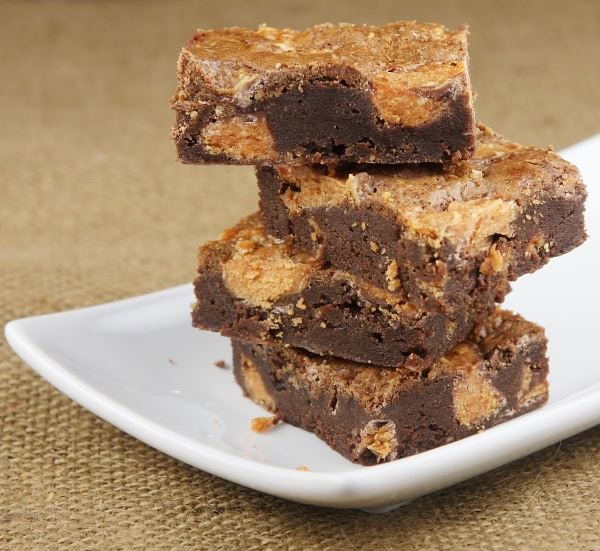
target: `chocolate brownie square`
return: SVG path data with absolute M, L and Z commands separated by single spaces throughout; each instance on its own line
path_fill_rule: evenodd
M 236 28 L 198 31 L 182 50 L 178 67 L 178 86 L 171 103 L 177 119 L 172 133 L 180 160 L 186 163 L 214 163 L 268 165 L 276 163 L 298 164 L 346 161 L 372 163 L 439 162 L 453 158 L 469 156 L 473 147 L 475 126 L 468 63 L 466 28 L 451 31 L 438 24 L 399 22 L 382 26 L 323 24 L 301 31 L 262 26 L 255 30 Z
M 421 374 L 404 369 L 394 370 L 380 366 L 360 364 L 338 358 L 318 356 L 297 348 L 274 344 L 233 341 L 234 375 L 248 397 L 285 421 L 314 433 L 347 459 L 365 465 L 387 462 L 434 448 L 471 435 L 542 406 L 548 398 L 546 339 L 541 327 L 507 311 L 498 311 L 477 328 L 470 336 Z
M 405 366 L 415 370 L 425 369 L 466 337 L 478 319 L 487 315 L 495 309 L 495 292 L 481 292 L 472 301 L 470 309 L 457 308 L 447 312 L 422 310 L 409 300 L 403 289 L 391 290 L 378 287 L 342 270 L 324 266 L 318 258 L 292 247 L 288 241 L 276 239 L 266 234 L 259 215 L 255 214 L 243 220 L 235 227 L 225 232 L 219 240 L 206 243 L 199 250 L 198 276 L 195 281 L 196 302 L 192 312 L 193 325 L 199 328 L 218 331 L 224 335 L 247 341 L 281 343 L 301 347 L 318 354 L 328 354 L 357 361 L 393 367 Z
M 468 308 L 481 292 L 497 292 L 496 300 L 501 301 L 510 281 L 540 268 L 551 258 L 568 252 L 585 241 L 584 212 L 586 189 L 576 168 L 551 151 L 512 143 L 482 125 L 478 130 L 474 157 L 445 165 L 392 166 L 350 165 L 289 167 L 284 165 L 257 168 L 262 218 L 268 233 L 280 239 L 292 239 L 294 246 L 318 256 L 327 264 L 350 273 L 378 287 L 406 293 L 410 301 L 421 308 L 443 311 L 453 308 Z

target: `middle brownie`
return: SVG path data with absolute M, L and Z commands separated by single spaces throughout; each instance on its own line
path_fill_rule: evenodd
M 293 238 L 295 246 L 322 257 L 323 261 L 390 291 L 405 291 L 411 302 L 425 309 L 445 312 L 453 308 L 470 308 L 479 293 L 496 293 L 499 303 L 509 288 L 508 282 L 539 268 L 550 258 L 565 253 L 582 243 L 585 238 L 583 211 L 586 192 L 577 169 L 551 151 L 514 144 L 481 125 L 476 137 L 476 148 L 472 159 L 454 162 L 445 167 L 432 165 L 406 166 L 377 166 L 343 165 L 324 167 L 260 167 L 257 172 L 262 216 L 268 233 L 280 238 Z
M 446 311 L 423 310 L 410 301 L 402 287 L 393 291 L 372 284 L 348 272 L 324 265 L 320 259 L 293 247 L 289 241 L 267 235 L 259 215 L 255 214 L 243 220 L 235 227 L 225 232 L 219 240 L 206 243 L 199 250 L 199 273 L 195 283 L 196 302 L 192 314 L 193 325 L 245 341 L 286 344 L 303 348 L 317 354 L 325 354 L 360 362 L 392 367 L 404 366 L 417 371 L 427 368 L 467 336 L 477 321 L 494 310 L 497 289 L 483 288 L 473 295 L 470 308 L 457 308 Z

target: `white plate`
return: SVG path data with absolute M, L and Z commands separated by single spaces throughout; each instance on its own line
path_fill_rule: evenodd
M 13 349 L 42 376 L 81 405 L 140 440 L 180 460 L 221 477 L 266 493 L 301 502 L 324 506 L 360 508 L 378 513 L 512 461 L 592 426 L 600 422 L 600 362 L 596 347 L 600 334 L 597 317 L 600 306 L 598 275 L 600 252 L 600 192 L 596 162 L 600 146 L 600 134 L 562 153 L 579 166 L 589 187 L 588 215 L 589 241 L 574 252 L 552 260 L 547 267 L 518 281 L 507 305 L 547 329 L 551 367 L 551 399 L 545 407 L 468 438 L 412 457 L 373 467 L 361 467 L 346 461 L 313 435 L 284 423 L 259 435 L 250 430 L 251 419 L 266 413 L 244 397 L 234 381 L 231 370 L 214 366 L 219 359 L 230 363 L 229 341 L 216 334 L 191 329 L 189 311 L 193 299 L 191 285 L 90 308 L 11 321 L 6 328 L 6 336 Z M 298 470 L 301 465 L 311 470 Z

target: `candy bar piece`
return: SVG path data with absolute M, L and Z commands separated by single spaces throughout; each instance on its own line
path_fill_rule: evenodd
M 197 327 L 220 332 L 224 335 L 248 341 L 278 342 L 304 348 L 318 354 L 329 354 L 357 361 L 395 367 L 403 365 L 415 370 L 425 369 L 468 335 L 476 320 L 494 310 L 494 293 L 482 292 L 473 301 L 470 309 L 456 309 L 447 313 L 423 311 L 410 302 L 402 289 L 392 291 L 374 286 L 346 272 L 323 266 L 318 259 L 266 234 L 256 213 L 224 233 L 220 240 L 209 242 L 200 248 L 198 274 L 195 283 L 196 302 L 192 314 L 193 324 Z
M 268 233 L 282 239 L 293 238 L 295 246 L 322 257 L 324 261 L 378 286 L 395 292 L 403 290 L 414 304 L 427 309 L 468 308 L 480 289 L 498 289 L 498 302 L 509 288 L 508 282 L 543 266 L 550 258 L 570 251 L 585 241 L 584 210 L 586 190 L 577 169 L 550 150 L 515 145 L 485 127 L 479 127 L 474 158 L 446 165 L 396 166 L 349 165 L 301 167 L 277 166 L 257 169 L 262 217 Z
M 301 32 L 262 26 L 255 30 L 236 28 L 198 31 L 182 50 L 178 66 L 178 88 L 171 102 L 177 118 L 173 133 L 180 161 L 193 164 L 210 163 L 269 165 L 276 163 L 296 164 L 337 162 L 396 163 L 434 162 L 469 156 L 474 144 L 475 123 L 468 67 L 466 28 L 450 31 L 437 24 L 399 22 L 383 26 L 321 24 Z
M 347 459 L 365 465 L 387 462 L 434 448 L 473 434 L 542 406 L 548 399 L 546 339 L 542 328 L 506 311 L 497 311 L 467 339 L 438 361 L 424 374 L 356 363 L 332 357 L 317 356 L 300 349 L 274 344 L 232 341 L 235 378 L 251 399 L 289 423 L 314 433 Z

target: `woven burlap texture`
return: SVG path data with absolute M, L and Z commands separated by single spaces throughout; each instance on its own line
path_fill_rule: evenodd
M 571 2 L 567 13 L 562 2 L 513 3 L 502 7 L 490 2 L 434 2 L 420 7 L 392 0 L 367 3 L 292 2 L 287 5 L 265 2 L 56 2 L 0 1 L 0 230 L 0 297 L 2 325 L 15 318 L 96 304 L 185 283 L 193 279 L 197 246 L 256 208 L 256 191 L 251 168 L 183 166 L 177 163 L 169 135 L 173 117 L 167 105 L 175 83 L 175 64 L 179 49 L 197 27 L 269 24 L 299 28 L 322 21 L 383 22 L 400 19 L 439 21 L 454 27 L 466 21 L 470 24 L 473 80 L 479 93 L 478 117 L 516 141 L 562 147 L 600 131 L 597 102 L 600 76 L 589 68 L 600 50 L 597 28 L 600 13 L 596 2 Z M 311 507 L 271 497 L 209 475 L 154 450 L 94 416 L 54 389 L 17 358 L 2 338 L 0 344 L 0 549 L 425 549 L 600 549 L 600 428 L 594 428 L 515 463 L 421 499 L 386 515 Z

